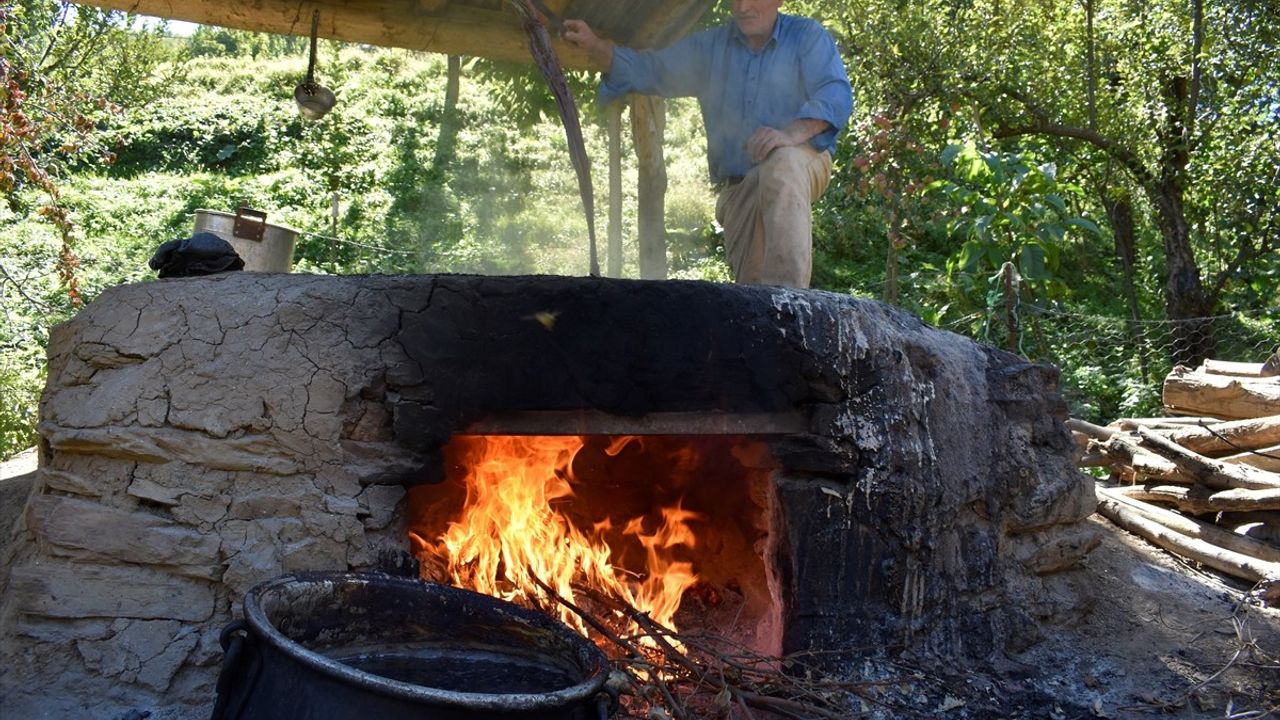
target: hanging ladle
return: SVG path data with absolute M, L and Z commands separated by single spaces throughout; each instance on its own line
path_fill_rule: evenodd
M 310 38 L 309 62 L 306 78 L 295 89 L 295 98 L 300 112 L 303 117 L 310 120 L 318 120 L 336 105 L 336 98 L 333 92 L 315 82 L 314 75 L 316 61 L 319 18 L 319 10 L 314 10 Z

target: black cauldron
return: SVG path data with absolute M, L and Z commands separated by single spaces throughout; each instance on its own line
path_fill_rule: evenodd
M 605 720 L 617 704 L 603 689 L 609 670 L 606 658 L 595 645 L 555 619 L 482 594 L 414 580 L 378 574 L 338 573 L 284 576 L 256 586 L 244 599 L 245 619 L 228 625 L 221 635 L 225 652 L 213 720 L 423 719 Z

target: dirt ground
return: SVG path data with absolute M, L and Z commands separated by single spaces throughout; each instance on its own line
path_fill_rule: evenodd
M 1195 568 L 1096 515 L 1091 519 L 1105 530 L 1103 542 L 1068 579 L 1090 595 L 1094 602 L 1090 613 L 1014 659 L 1010 678 L 1025 672 L 1025 683 L 1065 704 L 1062 710 L 1029 717 L 1106 717 L 1247 718 L 1280 717 L 1280 610 L 1263 607 L 1248 598 L 1249 587 Z
M 1104 540 L 1080 567 L 1060 575 L 1057 581 L 1093 600 L 1089 613 L 1049 628 L 1045 641 L 1018 655 L 997 659 L 995 671 L 977 675 L 960 669 L 946 677 L 922 670 L 918 682 L 904 684 L 891 706 L 867 706 L 870 717 L 1036 720 L 1066 720 L 1080 718 L 1280 718 L 1280 610 L 1264 608 L 1249 600 L 1247 587 L 1199 570 L 1094 516 L 1092 520 L 1104 529 Z M 0 464 L 0 555 L 30 488 L 35 459 L 33 451 Z
M 21 513 L 34 478 L 33 474 L 37 467 L 37 455 L 35 447 L 14 456 L 8 460 L 0 461 L 0 557 L 9 541 L 11 530 L 17 518 Z

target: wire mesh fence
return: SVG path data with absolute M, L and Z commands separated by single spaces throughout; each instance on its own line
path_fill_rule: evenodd
M 1179 320 L 1134 320 L 1120 317 L 1089 314 L 1023 303 L 1017 306 L 991 308 L 990 312 L 971 315 L 948 325 L 947 329 L 969 335 L 984 343 L 1011 350 L 1032 360 L 1054 364 L 1062 370 L 1062 391 L 1076 417 L 1092 421 L 1109 422 L 1117 418 L 1160 415 L 1160 392 L 1165 377 L 1176 364 L 1196 365 L 1205 358 L 1261 364 L 1280 344 L 1280 312 L 1235 311 L 1213 316 Z

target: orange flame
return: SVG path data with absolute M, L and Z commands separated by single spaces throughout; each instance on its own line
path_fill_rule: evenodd
M 434 543 L 415 536 L 425 559 L 444 559 L 449 582 L 455 585 L 516 602 L 545 598 L 537 580 L 551 587 L 562 597 L 578 605 L 574 587 L 578 585 L 623 601 L 669 628 L 685 590 L 698 582 L 691 563 L 674 560 L 673 548 L 694 546 L 696 537 L 688 522 L 701 516 L 678 506 L 661 509 L 662 523 L 651 531 L 645 529 L 645 515 L 627 521 L 621 536 L 634 539 L 644 551 L 645 569 L 638 579 L 614 566 L 615 551 L 605 539 L 613 524 L 605 517 L 584 532 L 557 509 L 573 499 L 572 461 L 585 444 L 582 437 L 514 436 L 476 436 L 463 439 L 466 497 L 460 515 Z M 558 608 L 561 619 L 585 633 L 583 621 L 566 608 Z M 613 444 L 607 453 L 614 456 L 625 444 L 626 437 Z

